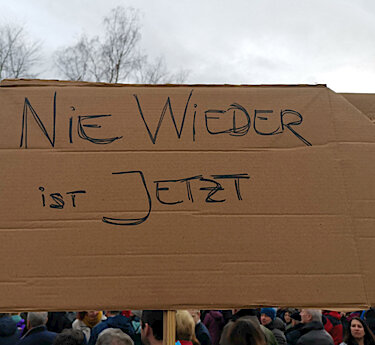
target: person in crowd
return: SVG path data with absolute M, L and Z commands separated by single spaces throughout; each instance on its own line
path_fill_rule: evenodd
M 135 338 L 135 334 L 130 320 L 128 317 L 121 315 L 121 311 L 109 311 L 106 313 L 107 319 L 99 323 L 94 327 L 92 328 L 89 342 L 87 343 L 90 345 L 95 345 L 99 335 L 101 332 L 108 328 L 116 328 L 120 329 L 127 334 L 133 339 Z
M 292 313 L 290 317 L 291 317 L 291 321 L 292 327 L 287 330 L 286 329 L 285 335 L 287 342 L 288 345 L 296 345 L 296 344 L 298 340 L 301 336 L 302 335 L 300 330 L 304 325 L 301 321 L 301 317 L 299 312 L 297 311 L 293 313 Z
M 341 320 L 341 315 L 339 312 L 326 310 L 323 313 L 322 319 L 324 326 L 325 330 L 332 336 L 334 343 L 334 345 L 340 345 L 343 340 L 343 326 Z
M 267 345 L 277 345 L 276 339 L 273 333 L 267 328 L 260 324 L 258 317 L 258 313 L 256 309 L 234 309 L 233 312 L 232 318 L 225 326 L 222 333 L 220 340 L 220 345 L 230 345 L 229 340 L 229 330 L 232 324 L 238 320 L 242 319 L 249 320 L 258 326 L 258 324 L 264 335 L 265 339 Z
M 230 345 L 266 345 L 266 342 L 264 334 L 261 329 L 259 322 L 258 324 L 248 319 L 239 319 L 231 324 L 230 329 L 229 327 L 228 341 Z
M 26 323 L 24 318 L 21 317 L 20 313 L 13 313 L 12 312 L 11 317 L 17 324 L 17 327 L 20 332 L 21 335 L 23 335 L 23 333 L 26 327 Z
M 284 324 L 280 318 L 276 318 L 276 310 L 273 308 L 262 308 L 261 311 L 261 324 L 270 330 L 271 330 L 275 337 L 277 341 L 278 345 L 286 345 L 286 339 L 284 334 L 285 328 Z
M 13 345 L 17 343 L 20 337 L 21 333 L 17 326 L 17 322 L 16 321 L 12 319 L 11 315 L 6 313 L 0 313 L 0 345 Z
M 143 310 L 141 317 L 141 337 L 143 345 L 163 345 L 163 326 L 164 328 L 163 319 L 163 310 Z
M 190 313 L 186 310 L 178 310 L 176 313 L 176 341 L 179 341 L 181 345 L 199 345 L 199 341 L 197 339 L 195 335 L 195 323 L 193 318 Z
M 223 328 L 225 324 L 223 315 L 220 311 L 214 310 L 209 310 L 206 314 L 203 321 L 204 324 L 207 328 L 210 334 L 211 338 L 212 345 L 219 345 L 221 335 Z
M 46 326 L 49 331 L 57 333 L 61 333 L 64 329 L 67 329 L 72 328 L 72 324 L 71 320 L 67 317 L 67 312 L 48 312 L 48 320 Z
M 296 310 L 291 308 L 289 308 L 285 310 L 284 311 L 281 316 L 281 317 L 285 324 L 285 331 L 293 327 L 291 315 L 296 312 Z
M 106 316 L 100 311 L 85 311 L 83 312 L 79 312 L 78 311 L 76 320 L 73 322 L 72 327 L 73 329 L 82 331 L 84 334 L 87 342 L 89 342 L 91 334 L 91 330 L 102 321 L 106 320 Z
M 314 309 L 302 309 L 300 313 L 301 320 L 304 325 L 300 330 L 302 336 L 297 340 L 297 345 L 334 345 L 333 340 L 331 336 L 324 328 L 322 321 L 322 314 L 320 310 Z
M 48 312 L 29 312 L 27 315 L 27 328 L 28 330 L 16 345 L 52 345 L 57 333 L 48 331 L 46 325 L 48 318 Z
M 201 345 L 211 345 L 211 337 L 209 332 L 206 326 L 202 323 L 200 318 L 201 314 L 199 310 L 189 310 L 190 313 L 194 320 L 195 324 L 195 335 Z
M 134 340 L 134 345 L 142 345 L 141 338 L 141 323 L 140 319 L 142 314 L 142 311 L 140 310 L 131 310 L 129 316 L 130 321 L 132 325 L 134 332 L 134 337 L 133 342 Z
M 349 330 L 346 335 L 344 339 L 343 345 L 375 345 L 375 339 L 374 335 L 371 331 L 366 322 L 358 317 L 355 317 L 350 320 L 349 325 Z
M 78 330 L 70 329 L 63 329 L 61 333 L 57 334 L 56 338 L 54 340 L 53 345 L 84 345 L 86 344 L 85 337 L 82 331 Z
M 134 345 L 134 343 L 130 336 L 125 333 L 120 329 L 114 328 L 108 328 L 101 332 L 96 343 L 96 345 Z
M 373 334 L 375 334 L 375 308 L 371 308 L 365 312 L 364 315 L 364 319 L 369 327 Z

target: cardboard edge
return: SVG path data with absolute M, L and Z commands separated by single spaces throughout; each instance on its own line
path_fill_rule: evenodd
M 280 87 L 293 88 L 298 87 L 321 88 L 327 88 L 327 84 L 256 84 L 252 85 L 248 84 L 181 84 L 129 84 L 113 83 L 95 82 L 77 81 L 59 80 L 37 79 L 3 79 L 0 83 L 0 87 L 41 87 L 45 86 L 48 87 L 52 86 L 67 87 L 138 87 L 201 87 L 215 87 L 213 88 L 222 87 L 263 87 L 267 88 L 272 87 Z

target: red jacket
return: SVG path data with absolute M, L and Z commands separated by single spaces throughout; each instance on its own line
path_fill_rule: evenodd
M 341 321 L 341 317 L 340 313 L 333 311 L 326 311 L 322 313 L 325 317 L 324 329 L 332 336 L 335 345 L 338 345 L 343 342 L 343 327 Z

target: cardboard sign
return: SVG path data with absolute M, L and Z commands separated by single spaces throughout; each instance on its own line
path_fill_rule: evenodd
M 375 133 L 373 123 L 343 97 L 323 86 L 136 86 L 36 81 L 3 81 L 0 88 L 0 246 L 2 257 L 0 268 L 0 310 L 176 309 L 188 307 L 225 308 L 251 306 L 281 306 L 339 308 L 363 308 L 375 304 L 375 232 Z

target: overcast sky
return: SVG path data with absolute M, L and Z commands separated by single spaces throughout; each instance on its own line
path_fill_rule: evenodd
M 45 59 L 39 77 L 54 79 L 59 78 L 58 73 L 50 68 L 51 54 L 57 48 L 72 44 L 84 32 L 89 35 L 100 34 L 103 16 L 118 5 L 131 6 L 140 10 L 142 29 L 142 48 L 151 58 L 163 55 L 171 72 L 184 68 L 191 71 L 186 83 L 266 84 L 322 83 L 338 92 L 375 92 L 375 0 L 192 0 L 186 1 L 172 0 L 22 0 L 0 0 L 0 23 L 19 23 L 25 26 L 30 38 L 42 41 Z

